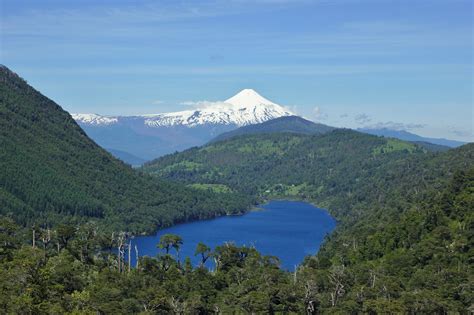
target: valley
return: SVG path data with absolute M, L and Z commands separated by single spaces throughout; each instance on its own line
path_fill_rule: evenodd
M 134 169 L 115 158 L 94 142 L 60 106 L 38 92 L 12 71 L 2 65 L 0 69 L 1 174 L 0 181 L 0 308 L 6 313 L 94 313 L 211 313 L 217 309 L 219 313 L 355 313 L 360 312 L 425 313 L 460 312 L 469 306 L 472 299 L 472 214 L 474 175 L 474 145 L 470 143 L 451 150 L 317 124 L 295 116 L 282 117 L 233 130 L 202 146 L 163 156 Z M 236 217 L 267 201 L 272 209 Z M 334 230 L 334 221 L 326 214 L 301 201 L 309 202 L 326 209 L 338 223 Z M 300 218 L 292 205 L 307 207 Z M 140 258 L 132 261 L 134 250 Z M 217 264 L 207 267 L 206 260 Z
M 116 1 L 0 0 L 0 315 L 311 315 L 474 314 L 474 212 L 473 1 L 273 0 L 182 0 L 174 1 L 124 0 Z

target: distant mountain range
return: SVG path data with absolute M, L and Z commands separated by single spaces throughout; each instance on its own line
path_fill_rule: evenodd
M 442 146 L 452 147 L 450 148 L 458 147 L 466 143 L 464 142 L 439 138 L 432 138 L 424 137 L 402 130 L 394 130 L 385 128 L 377 129 L 359 128 L 358 131 L 380 136 L 395 138 L 402 140 L 414 142 L 422 142 L 434 144 Z
M 217 102 L 203 105 L 199 108 L 191 110 L 177 112 L 136 116 L 105 116 L 94 114 L 73 114 L 72 116 L 94 141 L 111 152 L 122 151 L 144 160 L 148 160 L 173 152 L 204 144 L 219 134 L 244 126 L 263 122 L 281 117 L 294 115 L 293 113 L 265 98 L 252 89 L 245 89 L 234 96 L 222 102 Z M 124 159 L 128 163 L 132 164 L 130 160 Z
M 336 128 L 316 123 L 297 116 L 292 112 L 262 96 L 252 89 L 244 89 L 232 97 L 222 102 L 202 103 L 197 109 L 176 112 L 133 116 L 106 116 L 94 114 L 71 114 L 76 121 L 95 142 L 123 161 L 131 165 L 140 165 L 147 161 L 161 156 L 204 144 L 210 141 L 218 141 L 243 134 L 260 133 L 287 132 L 305 134 L 325 133 Z M 372 129 L 362 128 L 357 131 L 375 135 L 400 139 L 417 143 L 432 151 L 440 151 L 445 150 L 449 147 L 457 147 L 465 143 L 458 141 L 423 137 L 406 131 L 386 129 Z

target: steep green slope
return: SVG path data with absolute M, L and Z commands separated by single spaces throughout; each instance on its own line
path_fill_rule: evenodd
M 294 198 L 307 200 L 327 208 L 340 222 L 335 231 L 326 241 L 317 256 L 308 259 L 300 269 L 302 285 L 310 286 L 316 306 L 342 312 L 399 312 L 428 313 L 464 310 L 472 303 L 472 280 L 473 214 L 474 143 L 444 152 L 432 153 L 413 143 L 367 135 L 349 130 L 336 130 L 325 135 L 307 136 L 288 134 L 256 135 L 240 137 L 164 157 L 146 165 L 143 170 L 161 177 L 187 183 L 217 184 L 252 195 L 261 200 L 273 198 Z
M 85 221 L 92 218 L 103 222 L 108 229 L 122 229 L 136 232 L 151 231 L 157 227 L 166 226 L 178 221 L 210 217 L 244 209 L 247 203 L 230 195 L 217 195 L 207 191 L 198 191 L 173 184 L 154 180 L 135 171 L 109 154 L 94 143 L 61 107 L 32 88 L 22 79 L 5 67 L 0 66 L 0 171 L 0 214 L 9 215 L 23 225 L 39 224 L 50 225 L 67 221 Z
M 334 130 L 335 128 L 307 120 L 298 116 L 284 116 L 261 123 L 257 124 L 244 126 L 237 129 L 219 135 L 209 142 L 223 141 L 237 136 L 267 133 L 290 133 L 310 135 L 321 134 Z

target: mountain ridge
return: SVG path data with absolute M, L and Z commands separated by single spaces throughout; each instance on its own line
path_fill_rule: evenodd
M 238 136 L 263 133 L 292 133 L 308 135 L 322 134 L 333 130 L 337 128 L 317 123 L 305 119 L 299 116 L 283 116 L 258 124 L 243 126 L 237 129 L 223 133 L 212 139 L 210 143 L 229 139 Z
M 356 130 L 363 132 L 379 136 L 389 137 L 396 138 L 402 140 L 414 142 L 425 142 L 438 145 L 445 146 L 452 148 L 458 147 L 467 143 L 465 142 L 441 138 L 437 138 L 425 137 L 409 132 L 405 130 L 398 130 L 386 128 L 359 128 Z

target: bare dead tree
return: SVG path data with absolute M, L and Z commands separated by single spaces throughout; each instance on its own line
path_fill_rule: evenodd
M 115 232 L 112 232 L 111 235 L 110 243 L 110 247 L 112 247 L 114 245 L 115 237 Z
M 131 239 L 128 246 L 128 270 L 129 274 L 131 270 L 131 246 L 132 248 L 131 243 Z
M 297 275 L 298 267 L 296 264 L 294 267 L 293 279 L 293 283 L 296 284 L 297 280 Z
M 179 314 L 179 315 L 188 313 L 187 312 L 187 303 L 184 301 L 180 302 L 179 298 L 171 297 L 170 302 L 170 304 L 173 310 L 174 314 Z
M 47 246 L 51 240 L 51 232 L 49 228 L 47 228 L 46 234 L 43 230 L 43 233 L 41 235 L 41 239 L 43 244 L 44 254 L 44 260 L 46 260 L 46 250 Z
M 305 300 L 304 298 L 306 309 L 306 314 L 308 315 L 315 314 L 316 312 L 316 303 L 317 305 L 316 295 L 318 291 L 317 283 L 313 280 L 307 280 L 305 284 Z
M 376 279 L 376 271 L 373 269 L 372 268 L 369 272 L 370 276 L 370 284 L 371 288 L 374 288 L 375 287 Z
M 136 268 L 137 272 L 139 268 L 139 257 L 138 248 L 136 244 L 135 246 L 136 262 Z
M 118 269 L 119 273 L 123 271 L 125 269 L 123 265 L 124 248 L 125 238 L 125 233 L 123 232 L 121 232 L 117 238 L 117 243 L 118 259 L 117 257 L 118 265 Z
M 218 255 L 214 255 L 213 257 L 215 264 L 215 271 L 217 272 L 219 269 L 221 265 L 221 257 Z
M 343 296 L 345 292 L 344 287 L 343 281 L 344 275 L 344 267 L 343 265 L 341 266 L 337 266 L 333 268 L 330 272 L 329 276 L 329 280 L 332 285 L 332 290 L 330 294 L 331 300 L 331 304 L 333 307 L 337 305 L 338 299 Z

